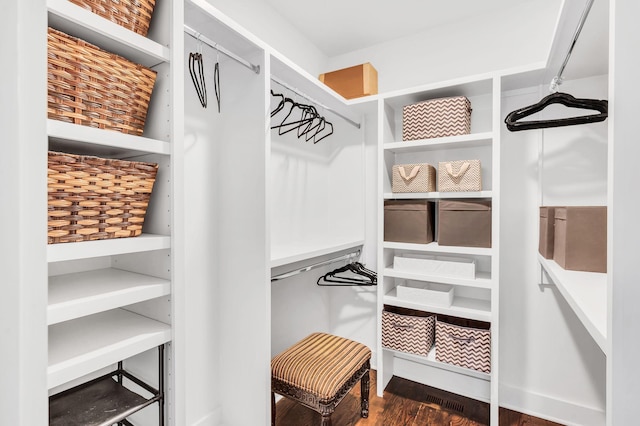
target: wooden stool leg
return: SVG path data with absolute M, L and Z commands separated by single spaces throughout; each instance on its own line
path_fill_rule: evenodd
M 276 408 L 275 397 L 274 392 L 271 392 L 271 425 L 274 426 L 275 426 L 276 422 Z
M 321 426 L 332 426 L 331 414 L 324 414 L 322 415 Z
M 367 418 L 369 413 L 369 396 L 370 380 L 369 369 L 362 377 L 361 380 L 361 418 Z

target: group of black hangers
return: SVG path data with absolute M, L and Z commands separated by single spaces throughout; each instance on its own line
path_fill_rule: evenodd
M 189 59 L 188 63 L 189 67 L 189 72 L 200 102 L 203 108 L 207 108 L 208 101 L 207 100 L 207 92 L 204 72 L 203 55 L 199 52 L 193 53 L 192 51 L 189 55 Z M 217 103 L 218 111 L 220 114 L 220 84 L 219 63 L 218 59 L 214 66 L 214 87 Z
M 281 113 L 284 117 L 279 124 L 272 125 L 270 129 L 278 129 L 278 134 L 282 135 L 293 131 L 297 131 L 297 138 L 305 137 L 305 141 L 312 140 L 314 144 L 331 135 L 334 131 L 333 124 L 320 115 L 314 106 L 299 103 L 290 98 L 286 97 L 282 94 L 275 93 L 271 90 L 272 96 L 281 98 L 278 104 L 271 113 L 272 123 L 275 116 Z
M 608 115 L 608 100 L 578 99 L 567 93 L 556 92 L 545 97 L 538 103 L 518 109 L 507 115 L 505 122 L 508 130 L 513 131 L 548 128 L 592 123 L 604 121 Z M 540 120 L 518 121 L 524 118 L 532 115 L 555 103 L 561 104 L 573 108 L 591 110 L 600 112 L 597 114 L 590 114 L 567 118 Z
M 372 286 L 377 285 L 377 274 L 373 271 L 366 268 L 359 262 L 353 262 L 336 269 L 318 278 L 317 285 L 322 286 Z

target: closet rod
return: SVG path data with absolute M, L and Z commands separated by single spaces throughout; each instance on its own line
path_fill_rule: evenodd
M 358 249 L 353 252 L 334 258 L 307 266 L 297 269 L 292 270 L 285 273 L 279 274 L 270 278 L 272 282 L 280 280 L 306 272 L 316 268 L 345 260 L 349 260 L 358 257 L 362 250 Z
M 338 116 L 346 121 L 350 124 L 359 129 L 361 127 L 360 123 L 353 121 L 347 117 L 332 109 L 319 102 L 307 95 L 292 87 L 278 78 L 272 76 L 271 80 L 280 85 L 291 91 L 308 100 L 320 107 Z
M 588 0 L 586 4 L 581 17 L 577 28 L 574 34 L 573 39 L 563 62 L 556 76 L 553 78 L 549 88 L 551 92 L 555 92 L 558 90 L 558 86 L 564 82 L 562 76 L 574 49 L 575 46 L 581 32 L 594 1 L 595 0 Z
M 220 45 L 187 25 L 184 25 L 184 32 L 196 39 L 200 41 L 232 59 L 255 72 L 256 74 L 260 73 L 260 65 L 255 65 L 249 62 Z

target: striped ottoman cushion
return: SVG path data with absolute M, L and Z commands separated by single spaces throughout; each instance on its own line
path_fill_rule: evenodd
M 371 357 L 371 351 L 367 346 L 344 338 L 324 333 L 313 333 L 272 359 L 272 377 L 317 396 L 320 400 L 332 398 L 340 389 L 360 368 Z

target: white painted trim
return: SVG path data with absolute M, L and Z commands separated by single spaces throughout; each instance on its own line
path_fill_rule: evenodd
M 559 399 L 555 399 L 549 396 L 510 386 L 500 382 L 500 406 L 514 411 L 570 426 L 602 426 L 605 422 L 605 414 L 604 409 L 580 405 L 569 401 Z

